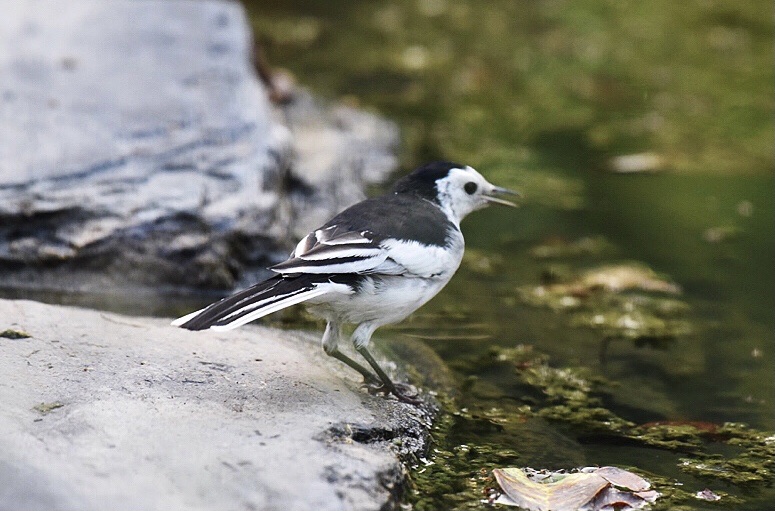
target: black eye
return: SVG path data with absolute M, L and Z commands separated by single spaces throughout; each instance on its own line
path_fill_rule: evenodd
M 464 185 L 464 190 L 470 195 L 474 194 L 476 191 L 478 187 L 476 183 L 472 182 L 469 182 Z

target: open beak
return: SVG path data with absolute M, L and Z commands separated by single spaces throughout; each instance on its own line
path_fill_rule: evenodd
M 497 197 L 496 195 L 508 195 L 515 196 L 517 199 L 522 197 L 520 193 L 501 187 L 493 186 L 492 190 L 482 195 L 488 202 L 495 203 L 512 207 L 519 207 L 516 203 Z

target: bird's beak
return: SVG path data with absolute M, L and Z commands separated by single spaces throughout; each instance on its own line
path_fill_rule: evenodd
M 516 203 L 497 197 L 496 195 L 511 195 L 520 198 L 522 197 L 520 193 L 501 187 L 493 186 L 489 192 L 483 194 L 484 199 L 489 202 L 508 206 L 513 207 L 519 207 Z

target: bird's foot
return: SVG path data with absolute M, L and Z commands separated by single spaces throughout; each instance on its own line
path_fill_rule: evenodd
M 391 392 L 399 401 L 416 406 L 420 406 L 423 402 L 418 396 L 420 395 L 416 392 L 410 395 L 408 395 L 394 387 Z
M 373 394 L 394 395 L 399 401 L 414 405 L 419 405 L 423 402 L 418 398 L 418 394 L 413 386 L 400 383 L 393 383 L 389 385 L 387 384 L 381 383 L 377 386 L 368 386 L 369 393 Z

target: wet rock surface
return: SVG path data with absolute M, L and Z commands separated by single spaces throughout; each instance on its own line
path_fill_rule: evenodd
M 96 291 L 114 284 L 158 289 L 188 287 L 232 289 L 252 269 L 266 266 L 288 250 L 299 233 L 320 224 L 331 214 L 363 197 L 364 184 L 381 179 L 396 166 L 392 151 L 398 140 L 396 126 L 371 115 L 348 108 L 322 104 L 301 89 L 284 105 L 272 105 L 250 61 L 251 37 L 242 7 L 233 1 L 182 2 L 118 0 L 107 2 L 45 0 L 13 2 L 0 19 L 0 202 L 0 267 L 3 287 Z
M 434 412 L 429 406 L 417 407 L 364 393 L 355 374 L 323 354 L 316 335 L 252 327 L 226 333 L 190 332 L 169 327 L 167 320 L 131 317 L 26 301 L 0 300 L 1 321 L 0 398 L 0 509 L 103 509 L 107 501 L 123 509 L 275 509 L 361 510 L 394 508 L 405 487 L 405 473 L 399 458 L 422 456 L 427 447 L 429 424 Z

